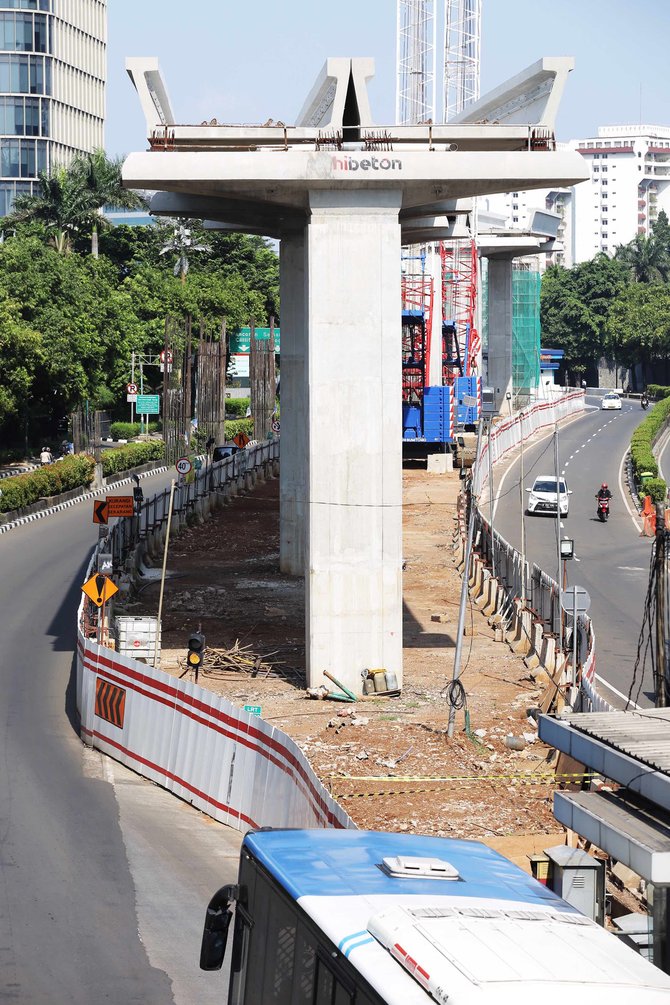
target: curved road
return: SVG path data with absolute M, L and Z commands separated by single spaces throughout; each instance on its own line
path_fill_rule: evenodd
M 204 974 L 198 970 L 199 939 L 207 901 L 219 884 L 235 881 L 240 836 L 84 745 L 78 739 L 75 706 L 75 615 L 88 557 L 95 540 L 90 500 L 0 536 L 0 738 L 0 999 L 32 1005 L 93 1002 L 194 1005 L 224 1000 L 224 981 L 220 974 Z M 145 492 L 159 488 L 159 477 L 144 482 Z
M 587 398 L 589 411 L 559 429 L 559 466 L 571 491 L 569 517 L 562 521 L 561 536 L 574 539 L 576 559 L 568 563 L 568 584 L 584 586 L 592 599 L 590 611 L 596 638 L 597 671 L 601 693 L 616 707 L 623 707 L 632 684 L 632 699 L 644 706 L 654 704 L 651 669 L 633 682 L 633 671 L 644 610 L 651 550 L 651 539 L 640 537 L 640 527 L 626 507 L 622 465 L 632 432 L 645 416 L 639 405 L 624 400 L 621 412 L 600 410 L 598 398 Z M 521 526 L 519 495 L 519 456 L 497 477 L 494 527 L 515 547 L 520 550 Z M 556 521 L 555 515 L 525 516 L 527 558 L 557 579 Z M 538 441 L 527 443 L 524 452 L 524 487 L 531 486 L 535 476 L 554 473 L 554 435 L 544 433 Z M 596 516 L 595 492 L 605 480 L 614 494 L 609 522 L 602 524 Z

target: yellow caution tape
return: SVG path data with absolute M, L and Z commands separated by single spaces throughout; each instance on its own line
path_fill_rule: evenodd
M 512 774 L 496 774 L 461 776 L 353 776 L 344 774 L 332 774 L 328 777 L 334 781 L 361 782 L 430 782 L 435 783 L 461 781 L 499 780 L 538 779 L 581 779 L 599 777 L 599 772 L 577 772 L 569 773 L 547 772 L 523 772 Z

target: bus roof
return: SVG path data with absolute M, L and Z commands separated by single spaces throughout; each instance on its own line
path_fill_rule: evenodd
M 388 1003 L 421 1005 L 431 1000 L 448 1005 L 566 1005 L 631 1005 L 670 1005 L 670 977 L 497 853 L 479 842 L 391 833 L 327 829 L 249 832 L 243 844 L 289 894 L 338 950 Z M 423 878 L 411 873 L 415 868 L 429 868 L 426 859 L 447 861 L 457 878 Z
M 573 910 L 551 891 L 534 880 L 498 853 L 479 842 L 394 833 L 386 833 L 355 830 L 316 829 L 265 831 L 247 834 L 243 842 L 295 900 L 308 895 L 333 896 L 372 894 L 397 894 L 399 881 L 378 868 L 385 857 L 404 856 L 447 859 L 457 870 L 462 882 L 448 883 L 444 893 L 450 897 L 472 897 L 544 903 L 550 901 L 559 910 Z M 401 880 L 403 894 L 439 896 L 435 880 L 412 877 Z

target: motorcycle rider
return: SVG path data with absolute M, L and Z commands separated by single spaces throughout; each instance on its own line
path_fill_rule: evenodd
M 606 500 L 609 506 L 609 501 L 612 497 L 612 494 L 606 482 L 603 482 L 601 486 L 596 495 L 596 498 L 600 504 L 600 500 Z
M 646 392 L 643 392 L 640 400 L 642 409 L 647 409 L 649 404 L 648 396 L 647 396 Z

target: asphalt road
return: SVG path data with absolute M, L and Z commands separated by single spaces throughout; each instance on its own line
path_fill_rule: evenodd
M 74 660 L 75 614 L 88 557 L 95 540 L 90 501 L 0 536 L 0 885 L 0 999 L 33 1005 L 90 1002 L 195 1005 L 224 1000 L 224 980 L 220 974 L 205 974 L 198 970 L 199 939 L 206 903 L 218 886 L 235 880 L 240 836 L 79 742 L 76 720 Z M 144 492 L 154 491 L 165 479 L 143 480 Z
M 561 537 L 573 538 L 576 558 L 568 564 L 568 585 L 584 586 L 591 598 L 590 612 L 596 637 L 596 665 L 600 692 L 616 707 L 623 707 L 631 686 L 634 700 L 643 707 L 654 703 L 650 668 L 634 679 L 634 668 L 648 582 L 651 540 L 642 536 L 622 497 L 625 489 L 621 465 L 633 430 L 645 416 L 638 403 L 624 401 L 621 412 L 591 408 L 585 415 L 561 427 L 559 434 L 559 467 L 571 491 L 569 517 L 561 522 Z M 519 491 L 519 457 L 496 477 L 497 502 L 494 526 L 512 545 L 520 550 L 521 526 Z M 556 518 L 552 515 L 525 516 L 527 558 L 557 580 Z M 548 434 L 524 449 L 524 488 L 532 485 L 535 476 L 555 473 L 553 434 Z M 603 525 L 596 516 L 595 493 L 604 480 L 614 494 L 609 521 Z M 596 405 L 600 399 L 588 397 L 587 404 Z

